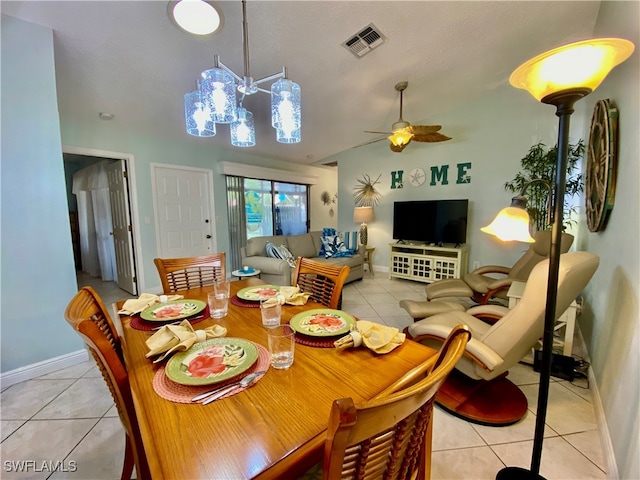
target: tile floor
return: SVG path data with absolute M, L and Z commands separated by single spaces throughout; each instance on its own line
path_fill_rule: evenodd
M 1 465 L 0 478 L 67 479 L 119 479 L 123 458 L 124 436 L 115 407 L 97 368 L 90 361 L 2 389 L 0 397 Z M 530 366 L 522 364 L 511 370 L 510 378 L 522 388 L 529 401 L 529 412 L 518 424 L 507 427 L 487 427 L 468 423 L 436 408 L 434 430 L 432 479 L 494 479 L 497 472 L 505 466 L 529 467 L 535 419 L 538 376 Z M 574 380 L 575 385 L 552 377 L 541 471 L 548 480 L 581 479 L 603 479 L 607 477 L 589 390 Z M 366 272 L 364 280 L 347 285 L 344 290 L 343 309 L 361 318 L 404 328 L 412 319 L 397 304 L 403 298 L 424 299 L 424 285 L 414 282 L 388 279 L 385 273 L 377 272 L 374 278 Z M 79 284 L 90 283 L 96 286 L 106 303 L 129 296 L 109 283 L 82 278 Z

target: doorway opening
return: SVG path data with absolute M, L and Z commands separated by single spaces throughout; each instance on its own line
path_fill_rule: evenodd
M 137 224 L 134 220 L 133 195 L 132 163 L 133 159 L 131 155 L 71 147 L 63 147 L 63 158 L 69 213 L 69 217 L 77 276 L 78 286 L 92 285 L 101 295 L 107 294 L 107 302 L 113 297 L 129 298 L 139 292 L 139 280 L 135 245 L 139 243 L 134 240 Z M 74 191 L 74 174 L 76 178 Z M 87 183 L 86 178 L 92 179 Z M 96 175 L 99 170 L 101 176 Z

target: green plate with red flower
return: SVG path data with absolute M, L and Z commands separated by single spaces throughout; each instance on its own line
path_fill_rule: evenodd
M 260 285 L 258 286 L 253 286 L 244 288 L 238 291 L 237 295 L 240 299 L 248 301 L 259 301 L 273 297 L 277 295 L 279 291 L 280 287 L 276 285 Z
M 328 337 L 342 335 L 349 332 L 356 322 L 355 318 L 343 311 L 331 309 L 312 309 L 297 314 L 292 317 L 290 321 L 291 326 L 296 332 L 309 336 Z
M 258 350 L 255 344 L 247 340 L 229 337 L 211 339 L 203 342 L 197 343 L 187 350 L 176 354 L 167 362 L 165 369 L 166 376 L 175 383 L 192 386 L 209 385 L 221 382 L 237 376 L 250 368 L 258 358 Z

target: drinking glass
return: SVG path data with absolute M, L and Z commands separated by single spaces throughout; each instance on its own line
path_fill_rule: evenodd
M 214 291 L 208 293 L 207 298 L 210 311 L 210 317 L 215 319 L 222 318 L 226 316 L 228 312 L 228 301 L 229 299 L 228 294 L 222 293 L 217 293 Z
M 281 315 L 281 305 L 274 299 L 265 299 L 260 301 L 260 306 L 263 326 L 267 328 L 271 328 L 280 325 Z
M 287 369 L 292 365 L 294 360 L 295 338 L 295 331 L 288 325 L 280 325 L 267 329 L 268 337 L 268 344 L 270 356 L 270 364 L 276 369 Z

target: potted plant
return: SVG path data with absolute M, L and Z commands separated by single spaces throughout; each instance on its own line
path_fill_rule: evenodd
M 522 170 L 510 181 L 505 183 L 504 188 L 509 191 L 519 193 L 525 184 L 536 179 L 543 179 L 553 187 L 555 183 L 555 172 L 557 160 L 557 145 L 548 149 L 544 143 L 540 142 L 531 147 L 526 156 L 521 159 Z M 583 157 L 584 151 L 584 143 L 581 138 L 576 144 L 569 144 L 568 152 L 566 190 L 563 212 L 563 231 L 576 221 L 571 219 L 571 215 L 577 211 L 574 196 L 583 192 L 584 186 L 583 176 L 579 164 Z M 551 229 L 548 217 L 548 204 L 551 196 L 546 186 L 541 182 L 535 182 L 530 185 L 525 193 L 528 201 L 527 210 L 530 216 L 531 226 L 534 231 Z

